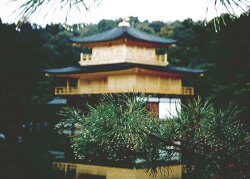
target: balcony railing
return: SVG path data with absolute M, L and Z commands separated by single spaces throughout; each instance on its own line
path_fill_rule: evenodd
M 101 85 L 97 86 L 89 86 L 84 88 L 70 87 L 56 87 L 55 90 L 55 95 L 70 95 L 89 94 L 95 94 L 114 93 L 131 93 L 135 92 L 144 93 L 165 94 L 188 95 L 194 95 L 194 88 L 192 87 L 182 87 L 181 90 L 177 90 L 169 88 L 170 89 L 154 89 L 138 87 L 134 87 L 126 86 L 128 87 L 112 86 L 105 85 L 99 86 Z
M 89 54 L 85 54 L 81 53 L 80 56 L 80 61 L 90 61 L 91 60 L 91 56 L 93 55 Z
M 194 88 L 192 87 L 182 87 L 182 95 L 194 95 Z
M 91 54 L 85 54 L 81 53 L 80 55 L 80 59 L 79 64 L 82 66 L 89 65 L 100 64 L 115 63 L 124 62 L 124 58 L 122 57 L 117 57 L 111 56 L 109 57 L 105 56 L 106 61 L 101 58 L 97 60 L 95 56 L 95 59 L 94 59 Z M 145 64 L 152 64 L 157 65 L 164 66 L 168 64 L 167 54 L 161 55 L 155 55 L 155 57 L 151 59 L 152 58 L 145 58 L 139 54 L 137 55 L 139 56 L 126 56 L 125 59 L 126 57 L 125 61 L 130 62 L 140 63 Z M 144 59 L 144 61 L 140 60 L 143 59 Z M 122 58 L 122 62 L 121 60 Z M 100 60 L 101 59 L 103 60 Z
M 88 176 L 86 178 L 107 178 L 111 179 L 120 178 L 119 176 L 124 176 L 121 178 L 131 178 L 135 179 L 148 178 L 152 178 L 159 179 L 166 178 L 166 173 L 168 176 L 168 178 L 182 178 L 183 165 L 177 165 L 167 166 L 159 168 L 160 173 L 159 171 L 153 178 L 152 175 L 145 169 L 140 169 L 134 170 L 136 169 L 123 168 L 111 167 L 107 166 L 89 165 L 77 163 L 69 163 L 57 162 L 53 162 L 53 168 L 64 173 L 64 178 L 74 178 L 76 179 L 85 178 L 84 176 Z
M 163 62 L 167 62 L 167 54 L 163 54 L 165 55 L 156 55 L 156 59 L 159 61 Z

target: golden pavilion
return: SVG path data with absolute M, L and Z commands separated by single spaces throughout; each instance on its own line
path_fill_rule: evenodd
M 203 73 L 203 70 L 175 67 L 169 64 L 167 54 L 156 54 L 158 48 L 167 48 L 177 42 L 172 39 L 167 39 L 157 36 L 145 33 L 129 26 L 128 22 L 123 21 L 116 28 L 97 34 L 80 38 L 75 38 L 71 39 L 73 46 L 89 48 L 91 52 L 90 54 L 80 53 L 79 66 L 75 66 L 60 68 L 49 69 L 43 70 L 48 74 L 65 79 L 65 86 L 55 87 L 55 95 L 69 100 L 74 99 L 85 99 L 94 97 L 96 95 L 103 94 L 142 93 L 150 96 L 148 102 L 154 105 L 160 118 L 176 114 L 176 110 L 180 107 L 182 96 L 192 96 L 195 92 L 194 88 L 189 86 L 183 86 L 183 78 L 197 76 Z

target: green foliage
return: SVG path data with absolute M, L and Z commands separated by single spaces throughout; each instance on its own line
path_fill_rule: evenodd
M 60 112 L 60 115 L 66 118 L 56 126 L 61 134 L 67 134 L 71 141 L 77 159 L 81 159 L 82 161 L 101 165 L 108 165 L 126 167 L 134 167 L 136 159 L 143 157 L 143 153 L 149 153 L 153 156 L 159 158 L 159 152 L 151 149 L 156 147 L 157 143 L 147 138 L 140 128 L 142 125 L 144 130 L 153 128 L 156 129 L 154 126 L 158 125 L 154 119 L 148 113 L 145 105 L 143 101 L 137 100 L 135 96 L 131 97 L 125 96 L 111 97 L 113 96 L 105 96 L 101 101 L 100 105 L 94 106 L 88 106 L 88 114 L 84 116 L 81 110 L 70 108 L 66 108 Z
M 227 25 L 227 23 L 223 13 L 226 12 L 226 16 L 229 15 L 229 18 L 232 20 L 237 18 L 238 17 L 237 10 L 243 11 L 241 12 L 244 13 L 248 13 L 249 15 L 249 1 L 247 0 L 213 0 L 212 7 L 207 6 L 207 14 L 211 8 L 212 9 L 216 12 L 214 13 L 218 16 L 214 17 L 213 22 L 214 29 L 216 32 L 221 29 L 224 25 Z
M 52 78 L 45 78 L 43 71 L 44 68 L 66 66 L 78 64 L 76 63 L 78 62 L 71 59 L 79 56 L 78 49 L 74 49 L 68 39 L 72 37 L 72 33 L 68 31 L 61 25 L 49 25 L 45 28 L 29 24 L 24 24 L 19 30 L 14 25 L 0 24 L 1 36 L 1 87 L 1 104 L 5 108 L 1 111 L 0 130 L 10 136 L 18 134 L 22 123 L 29 121 L 49 121 L 52 112 L 46 104 L 53 96 L 54 87 L 59 82 L 55 82 Z
M 15 11 L 19 11 L 19 18 L 20 20 L 19 25 L 20 25 L 24 24 L 22 23 L 28 21 L 31 16 L 37 12 L 41 11 L 44 8 L 48 9 L 42 14 L 45 18 L 47 16 L 49 12 L 54 11 L 54 12 L 59 10 L 58 7 L 60 7 L 60 10 L 66 10 L 65 18 L 65 22 L 67 22 L 67 17 L 72 10 L 77 10 L 80 12 L 84 10 L 84 11 L 88 11 L 94 3 L 98 5 L 103 0 L 93 0 L 89 1 L 83 0 L 58 0 L 60 1 L 52 0 L 54 1 L 46 0 L 28 0 L 24 2 L 23 2 L 20 7 Z M 211 0 L 212 7 L 209 6 L 210 3 L 208 1 L 206 13 L 208 13 L 209 10 L 213 9 L 216 13 L 217 17 L 214 18 L 214 25 L 215 29 L 220 28 L 220 24 L 225 24 L 224 18 L 220 15 L 223 11 L 224 9 L 234 19 L 237 15 L 236 10 L 240 10 L 244 12 L 247 12 L 249 8 L 249 1 L 247 0 Z M 155 32 L 159 32 L 160 29 L 163 24 L 160 22 L 155 22 L 152 24 L 155 31 Z
M 195 22 L 191 19 L 187 19 L 182 22 L 178 22 L 178 21 L 168 26 L 167 26 L 170 30 L 171 35 L 170 37 L 175 39 L 178 40 L 178 44 L 174 47 L 170 47 L 168 50 L 169 58 L 170 63 L 177 66 L 188 66 L 191 68 L 198 68 L 199 66 L 203 61 L 207 51 L 208 37 L 208 35 L 205 28 L 203 23 L 199 21 L 200 22 Z M 163 33 L 165 28 L 165 32 L 166 32 L 166 27 L 161 30 L 163 31 L 160 32 Z
M 43 16 L 45 17 L 48 13 L 52 11 L 53 12 L 64 9 L 66 9 L 65 20 L 66 23 L 67 21 L 67 17 L 70 12 L 72 9 L 76 10 L 80 11 L 79 12 L 83 10 L 88 11 L 93 2 L 97 4 L 101 2 L 101 0 L 93 0 L 89 1 L 81 0 L 58 0 L 60 1 L 54 0 L 53 1 L 47 0 L 28 0 L 24 2 L 23 2 L 19 8 L 15 11 L 19 11 L 19 18 L 20 20 L 19 25 L 21 25 L 25 22 L 28 21 L 31 16 L 36 12 L 38 12 L 45 8 L 48 10 L 44 12 Z
M 56 127 L 60 133 L 68 135 L 77 158 L 85 162 L 96 164 L 127 167 L 139 167 L 150 168 L 154 170 L 158 167 L 165 166 L 174 160 L 178 160 L 181 153 L 181 162 L 186 165 L 186 176 L 194 178 L 198 177 L 209 178 L 213 177 L 224 178 L 232 178 L 238 176 L 248 176 L 247 169 L 250 163 L 249 159 L 250 145 L 250 134 L 238 120 L 238 116 L 240 112 L 238 108 L 231 105 L 223 109 L 217 108 L 211 101 L 207 100 L 203 102 L 200 98 L 190 101 L 178 112 L 178 116 L 172 119 L 167 119 L 163 121 L 159 121 L 150 115 L 146 108 L 144 101 L 130 96 L 105 96 L 98 106 L 88 106 L 88 114 L 84 115 L 82 111 L 71 108 L 66 108 L 59 113 L 64 117 L 64 120 L 58 123 Z
M 101 32 L 112 29 L 113 28 L 117 26 L 117 23 L 115 21 L 111 20 L 106 20 L 104 19 L 100 21 L 97 26 L 98 26 L 98 31 Z
M 154 29 L 151 27 L 150 27 L 148 23 L 137 23 L 135 26 L 135 28 L 139 30 L 150 34 L 154 34 Z
M 153 28 L 155 33 L 156 33 L 160 32 L 162 27 L 164 26 L 164 22 L 160 21 L 154 21 L 148 25 L 152 28 Z
M 171 122 L 175 123 L 169 128 L 168 124 L 162 128 L 164 132 L 166 129 L 168 134 L 173 141 L 180 141 L 180 151 L 182 154 L 182 161 L 187 164 L 188 175 L 194 174 L 192 177 L 201 177 L 201 173 L 205 177 L 232 178 L 247 175 L 248 171 L 245 169 L 249 166 L 250 160 L 249 156 L 250 146 L 250 132 L 239 122 L 239 115 L 240 111 L 238 107 L 231 105 L 222 109 L 215 106 L 212 102 L 208 100 L 204 102 L 199 97 L 198 99 L 188 103 L 184 106 L 182 108 L 177 117 Z

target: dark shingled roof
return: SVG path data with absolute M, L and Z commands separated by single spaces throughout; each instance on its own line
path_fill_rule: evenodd
M 130 37 L 143 41 L 154 43 L 158 43 L 168 45 L 176 43 L 176 40 L 163 38 L 158 36 L 152 35 L 138 30 L 130 27 L 117 27 L 110 30 L 97 34 L 80 38 L 74 38 L 70 40 L 74 43 L 85 43 L 102 42 L 114 40 L 124 37 Z
M 171 65 L 165 66 L 155 66 L 142 64 L 128 63 L 118 63 L 116 64 L 97 65 L 89 66 L 68 67 L 60 68 L 48 69 L 44 69 L 44 72 L 51 74 L 72 74 L 87 73 L 102 72 L 113 71 L 124 70 L 138 67 L 139 68 L 150 70 L 152 70 L 162 72 L 171 72 L 183 74 L 188 74 L 193 75 L 200 74 L 205 72 L 205 70 L 196 69 L 192 69 L 179 67 L 169 66 Z

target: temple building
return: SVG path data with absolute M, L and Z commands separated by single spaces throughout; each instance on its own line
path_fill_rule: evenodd
M 48 74 L 65 79 L 65 86 L 55 87 L 55 95 L 70 101 L 81 99 L 82 101 L 87 100 L 101 94 L 142 93 L 149 96 L 148 103 L 154 107 L 158 114 L 159 118 L 167 117 L 176 115 L 176 111 L 180 106 L 182 97 L 194 95 L 195 91 L 193 87 L 187 86 L 183 86 L 183 78 L 193 77 L 202 74 L 203 70 L 175 67 L 169 64 L 167 54 L 157 54 L 157 49 L 162 48 L 167 48 L 176 43 L 176 40 L 168 39 L 145 33 L 133 28 L 126 22 L 121 22 L 116 28 L 97 34 L 81 38 L 77 38 L 71 39 L 74 46 L 80 47 L 89 48 L 91 53 L 87 54 L 81 53 L 80 55 L 79 66 L 74 66 L 61 68 L 49 69 L 43 70 Z

